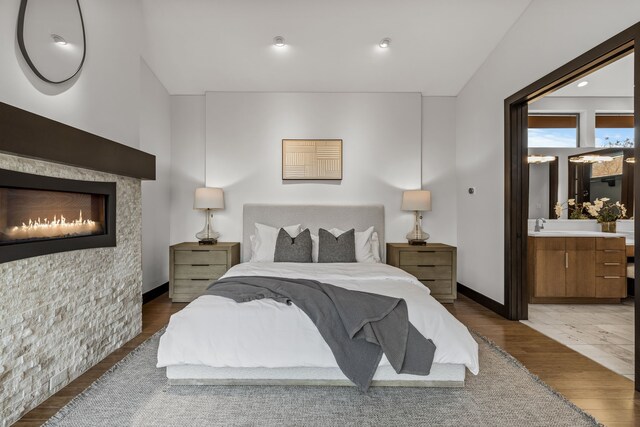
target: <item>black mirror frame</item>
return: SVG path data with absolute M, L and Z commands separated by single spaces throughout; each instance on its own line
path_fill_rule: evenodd
M 37 77 L 48 83 L 55 84 L 60 84 L 68 81 L 75 77 L 82 68 L 86 57 L 86 36 L 83 16 L 81 8 L 78 0 L 76 2 L 82 28 L 83 46 L 83 53 L 82 58 L 78 67 L 74 73 L 66 79 L 58 81 L 53 81 L 46 78 L 37 68 L 29 56 L 24 41 L 24 21 L 28 0 L 21 0 L 18 17 L 17 30 L 17 39 L 20 50 L 27 64 Z

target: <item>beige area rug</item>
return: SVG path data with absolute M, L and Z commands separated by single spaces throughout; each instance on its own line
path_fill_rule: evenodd
M 567 426 L 573 427 L 598 425 L 595 420 L 549 388 L 512 357 L 482 337 L 474 335 L 479 344 L 481 368 L 478 377 L 467 373 L 466 387 L 460 389 L 390 388 L 372 388 L 366 395 L 351 387 L 265 386 L 168 386 L 164 370 L 155 368 L 156 354 L 160 332 L 140 346 L 66 406 L 48 422 L 46 426 L 330 426 Z

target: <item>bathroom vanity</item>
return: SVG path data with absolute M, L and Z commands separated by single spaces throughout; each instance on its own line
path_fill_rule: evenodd
M 528 271 L 530 303 L 617 303 L 627 296 L 626 274 L 627 258 L 625 236 L 613 233 L 566 231 L 529 232 L 528 243 Z

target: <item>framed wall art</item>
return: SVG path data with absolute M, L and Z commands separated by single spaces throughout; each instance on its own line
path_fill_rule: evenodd
M 282 180 L 341 180 L 343 164 L 342 159 L 342 145 L 343 141 L 340 139 L 282 139 Z

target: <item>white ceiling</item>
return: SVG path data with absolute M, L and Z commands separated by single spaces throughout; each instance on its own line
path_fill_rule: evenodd
M 457 94 L 529 4 L 529 0 L 257 0 L 143 0 L 146 37 L 144 58 L 171 94 L 201 94 L 208 91 L 407 92 L 421 92 L 425 95 L 440 96 L 453 96 Z M 278 35 L 285 37 L 287 47 L 279 49 L 272 45 L 272 38 Z M 379 49 L 378 44 L 385 36 L 392 39 L 390 49 Z
M 634 55 L 633 53 L 623 58 L 600 69 L 591 74 L 552 93 L 546 96 L 559 97 L 633 97 L 634 83 Z M 577 87 L 577 84 L 582 81 L 588 81 L 589 85 L 582 87 Z

